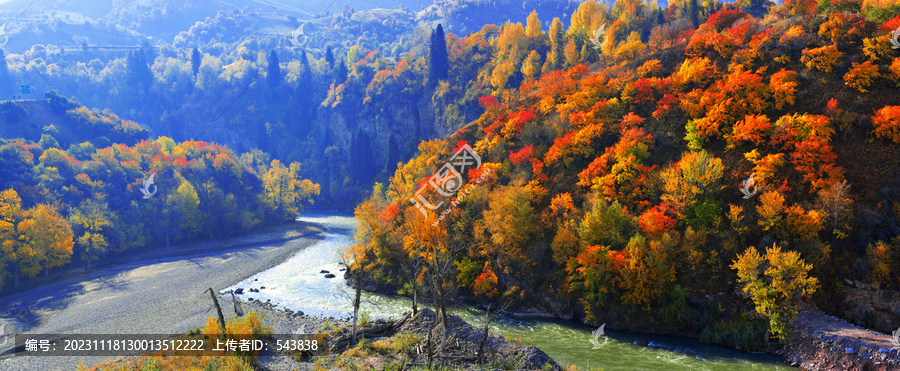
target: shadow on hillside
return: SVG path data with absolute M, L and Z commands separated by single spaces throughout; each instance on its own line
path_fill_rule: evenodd
M 121 257 L 93 266 L 91 272 L 81 272 L 64 278 L 60 281 L 25 289 L 26 291 L 18 293 L 10 293 L 0 298 L 0 317 L 11 322 L 6 329 L 6 333 L 19 333 L 32 331 L 42 324 L 43 317 L 50 313 L 58 312 L 69 308 L 78 296 L 94 291 L 105 290 L 114 296 L 119 292 L 127 292 L 131 286 L 128 278 L 117 276 L 148 265 L 181 261 L 195 264 L 198 269 L 215 269 L 215 267 L 201 264 L 201 259 L 212 256 L 229 256 L 236 254 L 249 259 L 258 259 L 266 247 L 276 243 L 281 244 L 299 240 L 321 239 L 323 230 L 315 228 L 305 228 L 302 233 L 285 238 L 246 242 L 241 241 L 223 248 L 208 248 L 161 251 L 148 254 Z M 80 267 L 73 270 L 84 269 Z

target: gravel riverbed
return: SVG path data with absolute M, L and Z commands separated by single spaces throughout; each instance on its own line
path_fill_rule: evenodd
M 103 268 L 82 276 L 42 286 L 20 293 L 0 298 L 0 323 L 9 342 L 0 346 L 0 370 L 72 370 L 80 362 L 91 365 L 114 357 L 47 357 L 19 356 L 12 354 L 12 334 L 21 333 L 66 334 L 173 334 L 186 332 L 192 328 L 203 326 L 210 311 L 211 299 L 206 289 L 220 290 L 280 263 L 299 251 L 315 243 L 320 237 L 321 229 L 305 224 L 293 226 L 250 236 L 233 239 L 191 255 L 170 257 L 156 257 Z M 219 296 L 224 311 L 232 316 L 230 297 Z

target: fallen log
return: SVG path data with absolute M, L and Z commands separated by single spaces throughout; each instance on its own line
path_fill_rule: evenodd
M 371 339 L 391 336 L 397 333 L 398 331 L 411 317 L 411 313 L 407 313 L 399 319 L 393 320 L 372 322 L 358 329 L 356 333 L 356 338 L 364 338 Z M 353 338 L 353 333 L 344 333 L 330 341 L 329 348 L 332 352 L 344 350 L 349 347 Z

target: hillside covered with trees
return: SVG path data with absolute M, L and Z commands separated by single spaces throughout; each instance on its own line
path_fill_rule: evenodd
M 892 46 L 891 33 L 900 26 L 900 7 L 887 1 L 786 1 L 783 6 L 743 0 L 730 5 L 678 0 L 662 10 L 640 1 L 619 0 L 611 7 L 592 1 L 582 3 L 566 24 L 554 17 L 548 31 L 535 12 L 523 23 L 491 24 L 464 38 L 449 33 L 444 40 L 432 41 L 429 62 L 435 101 L 459 103 L 442 105 L 445 115 L 468 115 L 466 102 L 479 102 L 480 115 L 446 137 L 421 142 L 414 158 L 399 165 L 387 182 L 376 184 L 369 199 L 356 207 L 359 243 L 347 253 L 354 258 L 353 275 L 358 283 L 377 290 L 431 298 L 439 308 L 456 299 L 520 310 L 532 310 L 620 329 L 699 336 L 702 340 L 751 349 L 768 349 L 769 334 L 784 338 L 789 321 L 804 304 L 844 316 L 847 281 L 859 281 L 897 291 L 900 247 L 900 55 Z M 376 73 L 370 90 L 408 81 L 406 60 Z M 377 96 L 351 100 L 336 87 L 325 103 L 366 105 Z M 873 327 L 876 313 L 849 320 Z M 450 57 L 446 78 L 442 74 L 441 49 Z
M 449 30 L 478 30 L 487 22 L 498 23 L 524 12 L 523 8 L 570 14 L 577 4 L 561 0 L 528 1 L 528 6 L 509 0 L 489 2 L 471 0 L 442 2 L 421 10 L 418 1 L 405 1 L 395 9 L 356 9 L 320 2 L 303 2 L 301 9 L 265 4 L 238 0 L 224 10 L 212 11 L 220 3 L 200 0 L 187 2 L 159 2 L 160 7 L 149 9 L 140 2 L 125 2 L 111 10 L 96 10 L 91 16 L 109 12 L 103 19 L 78 23 L 60 16 L 42 15 L 39 20 L 8 27 L 10 36 L 4 65 L 0 64 L 0 99 L 17 94 L 19 85 L 30 85 L 36 95 L 52 90 L 88 106 L 111 110 L 127 120 L 142 124 L 154 136 L 167 136 L 177 141 L 200 139 L 225 145 L 239 153 L 258 149 L 286 162 L 303 162 L 302 175 L 322 185 L 320 205 L 350 210 L 368 195 L 373 180 L 386 181 L 398 161 L 411 158 L 421 140 L 442 137 L 481 114 L 477 99 L 482 89 L 464 89 L 474 75 L 459 76 L 460 87 L 436 97 L 427 81 L 429 32 L 440 23 Z M 485 60 L 455 61 L 469 65 L 469 73 L 476 73 Z M 26 10 L 26 15 L 38 11 L 39 3 Z M 395 77 L 378 72 L 386 70 L 397 71 Z
M 443 306 L 455 300 L 581 320 L 618 329 L 699 336 L 703 340 L 755 350 L 769 349 L 768 334 L 783 337 L 796 310 L 807 304 L 885 332 L 900 314 L 866 307 L 847 308 L 848 285 L 862 282 L 896 294 L 900 277 L 900 51 L 893 48 L 900 22 L 900 6 L 889 0 L 702 1 L 698 0 L 597 2 L 451 0 L 418 9 L 330 9 L 320 0 L 321 9 L 253 8 L 242 0 L 226 11 L 205 0 L 148 12 L 137 2 L 111 10 L 95 8 L 99 21 L 56 14 L 11 23 L 0 72 L 0 98 L 18 94 L 18 86 L 28 84 L 48 101 L 7 102 L 0 106 L 4 142 L 0 148 L 0 212 L 4 286 L 63 264 L 90 264 L 111 251 L 228 235 L 285 220 L 317 196 L 317 206 L 356 210 L 360 226 L 351 275 L 365 287 L 422 298 Z M 140 191 L 152 173 L 160 193 L 144 200 Z M 530 15 L 504 23 L 505 14 Z M 43 234 L 34 225 L 55 226 Z
M 146 130 L 107 111 L 102 113 L 78 106 L 55 94 L 48 94 L 48 102 L 27 102 L 33 112 L 58 111 L 58 117 L 43 128 L 40 139 L 4 139 L 0 148 L 0 289 L 18 289 L 22 277 L 33 277 L 57 267 L 78 264 L 89 270 L 93 261 L 101 260 L 111 253 L 151 249 L 155 246 L 169 247 L 171 243 L 221 237 L 249 231 L 257 227 L 291 220 L 319 194 L 319 185 L 299 177 L 300 165 L 296 163 L 284 164 L 258 150 L 238 156 L 227 147 L 198 141 L 176 142 L 166 136 L 149 141 Z M 0 106 L 21 113 L 16 120 L 28 121 L 28 111 L 10 101 Z M 42 118 L 54 117 L 46 113 Z

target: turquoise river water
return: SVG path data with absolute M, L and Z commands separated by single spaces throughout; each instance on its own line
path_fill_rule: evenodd
M 492 333 L 504 335 L 509 339 L 520 339 L 523 344 L 537 346 L 563 366 L 577 365 L 586 369 L 625 370 L 786 370 L 795 368 L 782 364 L 774 356 L 741 352 L 729 348 L 699 343 L 695 339 L 664 336 L 623 333 L 607 331 L 598 339 L 599 349 L 594 349 L 592 331 L 596 330 L 574 322 L 543 320 L 521 320 L 501 318 L 492 320 Z M 305 214 L 299 220 L 320 225 L 328 229 L 323 240 L 301 251 L 283 263 L 236 284 L 230 288 L 245 288 L 244 298 L 273 302 L 279 306 L 312 315 L 347 319 L 352 311 L 352 289 L 345 284 L 340 263 L 344 251 L 353 241 L 356 223 L 352 216 L 335 212 L 316 211 Z M 411 309 L 411 302 L 405 298 L 365 293 L 361 307 L 372 318 L 385 318 L 399 315 Z M 451 311 L 474 325 L 483 324 L 484 312 L 470 307 L 454 307 Z M 337 277 L 329 279 L 325 278 L 322 269 L 335 273 Z M 247 288 L 265 286 L 260 292 L 248 293 Z

